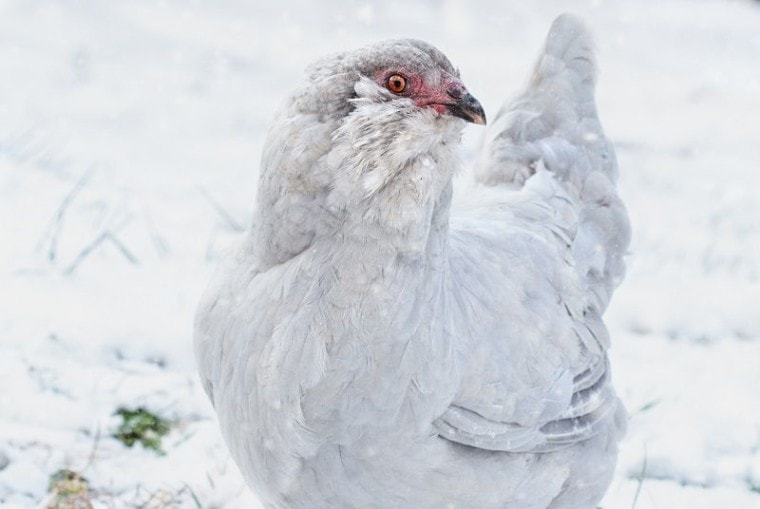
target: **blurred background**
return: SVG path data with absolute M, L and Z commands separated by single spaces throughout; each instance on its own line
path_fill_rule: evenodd
M 129 2 L 0 0 L 0 473 L 0 507 L 52 507 L 257 507 L 226 451 L 195 374 L 191 339 L 194 305 L 222 252 L 247 226 L 253 210 L 259 157 L 269 119 L 300 78 L 304 66 L 322 55 L 393 37 L 414 37 L 432 42 L 447 54 L 490 115 L 524 86 L 552 19 L 566 10 L 582 16 L 596 34 L 600 71 L 597 99 L 602 120 L 619 153 L 621 194 L 628 205 L 634 229 L 628 275 L 606 315 L 613 338 L 614 381 L 631 414 L 630 428 L 604 508 L 760 508 L 760 49 L 760 2 L 746 0 L 384 1 L 273 2 L 178 0 Z M 483 129 L 467 127 L 462 154 L 469 162 L 478 147 Z

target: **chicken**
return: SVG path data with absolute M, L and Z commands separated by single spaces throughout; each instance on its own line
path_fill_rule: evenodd
M 237 465 L 266 508 L 459 508 L 550 509 L 596 507 L 611 479 L 627 417 L 611 385 L 607 352 L 610 339 L 601 317 L 624 272 L 623 256 L 631 235 L 625 210 L 616 193 L 617 168 L 613 147 L 603 134 L 594 103 L 595 65 L 589 33 L 577 19 L 564 14 L 553 24 L 527 90 L 498 113 L 490 125 L 474 173 L 476 183 L 452 209 L 452 178 L 459 169 L 457 149 L 466 122 L 485 125 L 485 113 L 444 54 L 421 40 L 392 40 L 324 59 L 309 67 L 305 83 L 292 94 L 272 123 L 262 156 L 257 208 L 251 230 L 222 265 L 200 303 L 195 322 L 195 348 L 201 379 L 218 415 L 222 433 Z

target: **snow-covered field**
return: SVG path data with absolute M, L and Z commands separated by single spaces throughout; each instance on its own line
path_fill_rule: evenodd
M 398 35 L 433 41 L 459 66 L 470 88 L 491 114 L 522 85 L 552 19 L 563 10 L 581 14 L 596 32 L 600 56 L 599 105 L 608 133 L 617 144 L 623 194 L 635 228 L 628 275 L 606 316 L 613 335 L 614 377 L 632 416 L 615 479 L 602 505 L 605 509 L 760 508 L 760 85 L 760 2 L 719 0 L 407 2 L 274 2 L 178 0 L 132 2 L 0 0 L 0 485 L 0 508 L 35 507 L 47 502 L 50 475 L 65 467 L 87 478 L 94 507 L 257 507 L 228 456 L 194 371 L 191 338 L 193 307 L 222 250 L 246 225 L 251 215 L 259 155 L 268 120 L 308 62 L 323 54 Z M 166 455 L 124 446 L 112 437 L 119 406 L 144 406 L 176 422 L 163 444 Z M 469 127 L 463 157 L 471 158 L 481 131 Z

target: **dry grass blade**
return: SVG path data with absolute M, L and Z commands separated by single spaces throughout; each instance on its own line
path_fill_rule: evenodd
M 637 505 L 638 501 L 643 485 L 644 481 L 646 477 L 648 456 L 646 448 L 644 451 L 644 456 L 642 465 L 642 469 L 639 475 L 637 488 L 634 497 L 632 504 L 631 509 L 635 509 Z

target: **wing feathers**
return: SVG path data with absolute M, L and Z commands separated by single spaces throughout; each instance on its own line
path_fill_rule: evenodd
M 606 357 L 594 364 L 574 379 L 575 392 L 567 409 L 556 419 L 533 426 L 524 426 L 514 423 L 494 421 L 462 406 L 452 405 L 435 424 L 441 437 L 452 441 L 484 449 L 511 452 L 546 452 L 557 450 L 594 436 L 603 429 L 605 419 L 618 409 L 618 402 L 609 382 L 608 363 Z

